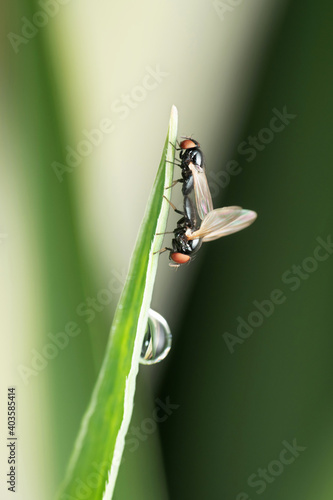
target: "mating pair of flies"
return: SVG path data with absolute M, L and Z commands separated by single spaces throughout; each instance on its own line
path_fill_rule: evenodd
M 167 189 L 173 187 L 178 181 L 182 183 L 182 193 L 184 197 L 184 210 L 180 211 L 164 196 L 174 210 L 182 216 L 173 232 L 172 248 L 165 247 L 158 252 L 170 251 L 170 267 L 177 267 L 190 261 L 192 255 L 199 250 L 203 242 L 214 240 L 241 230 L 253 223 L 257 216 L 256 212 L 235 206 L 214 209 L 206 175 L 203 155 L 198 142 L 193 139 L 185 137 L 179 144 L 180 153 L 178 166 L 182 169 L 182 178 L 175 181 Z M 196 208 L 189 196 L 194 189 Z M 197 221 L 197 213 L 201 220 Z

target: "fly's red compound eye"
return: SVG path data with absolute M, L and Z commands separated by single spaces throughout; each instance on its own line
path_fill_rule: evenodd
M 172 252 L 170 256 L 171 260 L 177 264 L 183 264 L 188 263 L 191 257 L 188 255 L 183 254 L 178 252 Z
M 185 149 L 184 150 L 198 147 L 198 143 L 197 142 L 190 139 L 186 139 L 182 141 L 181 140 L 180 147 L 181 149 Z

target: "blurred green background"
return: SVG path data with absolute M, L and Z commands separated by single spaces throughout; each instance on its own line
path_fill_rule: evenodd
M 215 206 L 239 205 L 258 212 L 258 220 L 247 231 L 204 245 L 193 264 L 174 273 L 169 267 L 166 255 L 161 256 L 152 306 L 168 320 L 175 340 L 167 360 L 153 367 L 140 368 L 134 415 L 114 496 L 115 500 L 213 499 L 327 500 L 332 497 L 333 420 L 332 261 L 330 245 L 316 253 L 319 241 L 330 242 L 333 220 L 332 198 L 333 156 L 330 135 L 333 129 L 332 8 L 331 2 L 265 0 L 213 2 L 129 2 L 122 4 L 18 0 L 3 7 L 1 64 L 2 84 L 2 181 L 0 185 L 0 241 L 2 324 L 1 375 L 3 399 L 8 385 L 17 386 L 19 454 L 17 499 L 51 500 L 62 478 L 81 420 L 99 371 L 113 315 L 165 139 L 171 104 L 178 106 L 180 135 L 193 135 L 202 145 Z M 168 401 L 173 405 L 166 420 L 152 426 L 157 406 Z M 77 329 L 66 345 L 59 340 L 71 326 Z M 1 449 L 1 471 L 7 471 L 5 446 Z M 180 188 L 173 189 L 173 201 L 181 206 Z M 271 304 L 275 289 L 280 289 L 280 304 Z M 2 478 L 1 498 L 11 498 Z M 296 442 L 301 451 L 282 452 Z M 258 302 L 270 312 L 258 315 Z M 5 432 L 6 415 L 1 415 L 1 431 Z M 226 176 L 232 164 L 237 175 Z M 170 231 L 177 217 L 170 213 Z M 241 329 L 237 334 L 240 320 L 250 325 Z M 271 120 L 284 111 L 283 121 Z

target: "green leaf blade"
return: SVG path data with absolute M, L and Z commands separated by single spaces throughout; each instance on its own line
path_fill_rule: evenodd
M 79 490 L 88 500 L 111 500 L 125 442 L 125 438 L 132 414 L 136 380 L 142 344 L 146 328 L 159 255 L 155 253 L 161 248 L 163 237 L 155 234 L 165 232 L 169 208 L 169 204 L 163 197 L 164 189 L 172 184 L 175 149 L 172 145 L 176 143 L 178 119 L 177 109 L 172 106 L 168 132 L 160 164 L 137 239 L 125 284 L 115 314 L 105 357 L 89 406 L 84 416 L 67 472 L 66 478 L 58 498 L 62 500 L 77 498 Z

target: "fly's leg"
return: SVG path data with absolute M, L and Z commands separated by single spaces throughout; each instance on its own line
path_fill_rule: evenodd
M 164 195 L 163 194 L 163 198 L 168 202 L 175 212 L 183 216 L 187 215 L 182 211 L 178 210 L 172 202 Z
M 178 166 L 182 168 L 182 162 L 181 162 L 178 160 L 176 160 L 172 161 L 166 160 L 167 163 L 170 163 L 174 165 Z M 177 161 L 178 163 L 175 162 Z
M 177 149 L 176 145 L 174 145 L 170 140 L 169 143 L 173 146 L 175 150 L 179 150 L 182 148 L 178 147 Z M 178 146 L 180 145 L 178 139 L 176 142 Z
M 166 251 L 174 251 L 171 248 L 165 247 L 160 250 L 153 253 L 153 255 L 158 254 L 164 253 Z M 163 234 L 162 232 L 161 234 Z
M 185 181 L 181 178 L 179 179 L 178 179 L 174 181 L 173 182 L 170 186 L 169 186 L 164 189 L 169 189 L 173 187 L 178 183 L 182 183 Z

